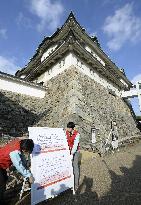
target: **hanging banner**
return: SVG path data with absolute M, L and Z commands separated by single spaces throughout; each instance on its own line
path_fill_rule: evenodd
M 36 127 L 30 127 L 28 128 L 29 132 L 29 138 L 33 140 L 35 145 L 34 148 L 31 159 L 31 171 L 35 180 L 34 184 L 32 184 L 31 191 L 31 204 L 33 205 L 45 200 L 49 198 L 53 198 L 62 192 L 70 188 L 74 188 L 74 180 L 72 164 L 70 153 L 66 137 L 63 128 L 58 128 Z

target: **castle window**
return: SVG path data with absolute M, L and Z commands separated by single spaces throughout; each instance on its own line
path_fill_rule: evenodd
M 79 65 L 79 60 L 77 58 L 77 65 Z
M 44 83 L 43 81 L 39 82 L 38 84 L 42 86 Z
M 65 64 L 65 59 L 64 59 L 59 62 L 59 66 L 60 68 L 64 66 Z
M 91 75 L 93 75 L 93 70 L 91 68 L 90 71 Z
M 82 67 L 82 65 L 81 61 L 77 59 L 77 66 Z
M 65 64 L 65 59 L 63 59 L 62 61 L 63 67 Z
M 48 70 L 48 75 L 50 75 L 52 71 L 52 69 Z
M 59 68 L 61 68 L 61 60 L 59 63 Z

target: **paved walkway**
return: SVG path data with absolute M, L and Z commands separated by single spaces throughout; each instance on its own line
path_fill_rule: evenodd
M 44 204 L 51 205 L 141 205 L 141 141 L 139 143 L 123 148 L 117 153 L 111 154 L 105 157 L 100 157 L 92 153 L 86 152 L 82 154 L 81 167 L 81 173 L 80 186 L 78 192 L 75 196 L 72 195 L 72 191 L 68 191 L 53 199 L 39 204 L 42 205 L 46 205 Z M 21 204 L 27 205 L 30 204 L 29 199 L 30 198 L 26 198 Z

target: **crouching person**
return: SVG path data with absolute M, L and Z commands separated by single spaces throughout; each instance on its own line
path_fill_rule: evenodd
M 74 187 L 75 191 L 77 191 L 79 184 L 80 171 L 79 164 L 79 154 L 80 154 L 79 152 L 80 148 L 79 146 L 80 136 L 79 132 L 75 129 L 75 124 L 73 122 L 69 122 L 67 125 L 66 135 L 67 137 L 68 144 L 70 151 L 70 153 L 72 157 L 73 172 L 74 176 Z
M 0 204 L 4 204 L 4 193 L 6 189 L 6 183 L 8 178 L 6 169 L 7 170 L 13 163 L 13 165 L 21 175 L 25 178 L 29 178 L 29 182 L 32 183 L 33 183 L 34 180 L 30 170 L 28 170 L 25 164 L 26 158 L 32 153 L 34 146 L 33 140 L 31 139 L 24 139 L 22 140 L 14 140 L 12 141 L 8 144 L 3 147 L 0 148 Z

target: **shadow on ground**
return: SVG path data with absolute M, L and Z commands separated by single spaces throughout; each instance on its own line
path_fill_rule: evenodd
M 105 158 L 103 161 L 105 165 L 108 170 L 111 180 L 111 186 L 109 191 L 101 197 L 98 197 L 98 193 L 94 192 L 95 188 L 94 178 L 92 178 L 85 176 L 84 177 L 77 191 L 76 195 L 73 195 L 72 190 L 68 190 L 62 193 L 58 196 L 56 198 L 45 201 L 41 203 L 38 204 L 41 205 L 46 205 L 44 204 L 51 205 L 140 205 L 141 203 L 141 156 L 137 155 L 136 154 L 136 158 L 133 162 L 133 166 L 132 167 L 128 169 L 127 167 L 120 167 L 121 175 L 117 175 L 114 171 L 109 168 L 107 164 Z M 30 205 L 30 196 L 29 194 L 25 196 L 24 197 L 21 203 L 17 203 L 20 205 L 24 204 L 25 205 Z M 10 205 L 14 205 L 15 204 L 9 203 L 6 204 Z
M 136 158 L 133 162 L 133 164 L 132 168 L 128 169 L 127 167 L 120 167 L 120 171 L 122 172 L 122 175 L 118 175 L 113 171 L 108 168 L 108 165 L 107 168 L 108 169 L 111 179 L 111 187 L 110 191 L 106 193 L 106 195 L 99 199 L 99 204 L 106 205 L 106 204 L 109 205 L 115 204 L 113 205 L 140 205 L 141 203 L 141 156 L 137 155 L 136 154 Z

